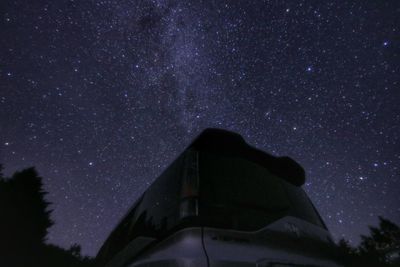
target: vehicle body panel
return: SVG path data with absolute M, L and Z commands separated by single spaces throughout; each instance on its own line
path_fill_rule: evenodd
M 206 250 L 210 263 L 210 267 L 233 267 L 240 263 L 244 266 L 268 266 L 273 263 L 278 264 L 284 264 L 292 266 L 304 266 L 337 267 L 341 266 L 331 259 L 338 257 L 334 253 L 334 247 L 333 243 L 327 243 L 323 238 L 330 239 L 329 233 L 322 231 L 316 238 L 312 238 L 303 230 L 306 229 L 312 230 L 315 226 L 292 217 L 285 217 L 265 228 L 256 232 L 249 233 L 240 231 L 205 228 L 203 237 Z
M 177 232 L 156 245 L 151 247 L 134 260 L 134 262 L 125 266 L 131 267 L 148 267 L 152 266 L 179 267 L 190 267 L 194 266 L 203 267 L 207 267 L 207 261 L 206 256 L 202 242 L 202 227 L 196 228 L 187 228 Z

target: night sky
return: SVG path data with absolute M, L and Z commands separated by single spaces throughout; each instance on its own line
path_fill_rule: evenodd
M 216 127 L 235 131 L 243 135 L 250 144 L 275 155 L 288 155 L 305 167 L 308 179 L 305 188 L 336 239 L 343 236 L 357 243 L 360 233 L 367 233 L 367 225 L 376 224 L 380 214 L 400 224 L 400 12 L 400 1 L 369 0 L 339 1 L 200 1 L 133 0 L 79 1 L 16 1 L 2 0 L 0 6 L 0 161 L 4 166 L 6 175 L 30 166 L 35 166 L 43 178 L 49 201 L 53 203 L 55 225 L 51 229 L 48 241 L 66 247 L 76 242 L 82 245 L 84 254 L 94 255 L 106 237 L 133 202 L 203 128 Z

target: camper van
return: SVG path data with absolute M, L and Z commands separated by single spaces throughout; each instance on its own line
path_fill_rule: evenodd
M 299 164 L 287 157 L 277 157 L 270 155 L 247 144 L 241 136 L 235 133 L 218 129 L 205 129 L 151 185 L 134 204 L 105 242 L 96 258 L 98 266 L 113 267 L 286 267 L 303 266 L 338 267 L 338 254 L 330 233 L 314 206 L 301 187 L 305 181 L 305 172 Z

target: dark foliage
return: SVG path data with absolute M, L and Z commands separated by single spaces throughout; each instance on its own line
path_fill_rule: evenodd
M 400 227 L 385 218 L 379 217 L 379 227 L 374 227 L 370 226 L 370 236 L 361 236 L 362 240 L 359 246 L 356 248 L 351 247 L 348 242 L 343 239 L 339 241 L 339 248 L 343 253 L 346 266 L 381 267 L 389 267 L 400 266 Z
M 50 218 L 51 211 L 49 208 L 50 203 L 45 200 L 46 193 L 43 189 L 42 179 L 33 167 L 16 173 L 11 178 L 5 179 L 1 172 L 2 169 L 0 164 L 0 266 L 9 267 L 32 267 L 39 266 L 43 267 L 52 266 L 66 267 L 79 266 L 90 266 L 92 261 L 88 258 L 83 258 L 80 253 L 80 246 L 76 245 L 67 250 L 51 245 L 45 243 L 49 227 L 53 226 L 53 222 Z

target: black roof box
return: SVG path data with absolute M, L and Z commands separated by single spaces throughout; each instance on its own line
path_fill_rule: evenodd
M 297 186 L 302 186 L 305 182 L 305 170 L 295 161 L 288 157 L 276 157 L 253 147 L 247 144 L 241 135 L 233 132 L 221 129 L 209 128 L 203 131 L 192 143 L 188 148 L 193 148 L 199 151 L 206 151 L 224 155 L 244 158 L 250 161 L 258 164 L 264 167 L 274 174 Z

